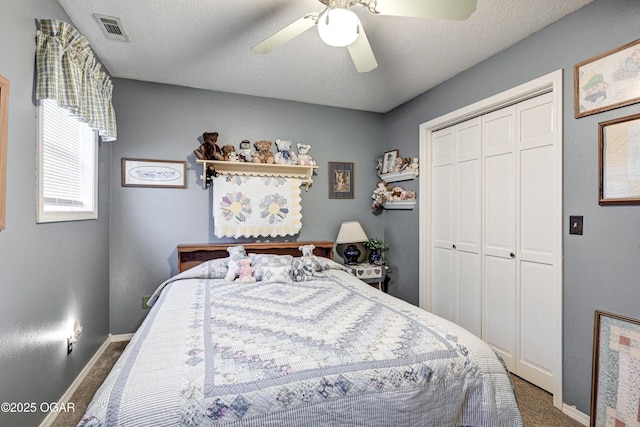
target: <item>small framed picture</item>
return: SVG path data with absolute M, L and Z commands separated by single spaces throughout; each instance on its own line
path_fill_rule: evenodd
M 154 160 L 122 158 L 122 186 L 127 187 L 147 187 L 170 188 L 186 188 L 186 173 L 187 165 L 186 161 Z
M 640 147 L 640 114 L 624 117 L 599 123 L 599 205 L 616 204 L 640 204 L 640 163 L 638 155 L 638 147 Z
M 344 162 L 329 162 L 329 199 L 354 199 L 354 163 Z
M 384 174 L 388 173 L 393 172 L 394 165 L 397 158 L 399 154 L 399 149 L 388 151 L 384 153 L 381 173 Z

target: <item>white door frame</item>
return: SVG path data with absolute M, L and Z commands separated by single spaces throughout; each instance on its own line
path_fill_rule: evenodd
M 430 174 L 432 134 L 435 131 L 509 105 L 549 92 L 553 93 L 554 115 L 554 124 L 557 130 L 555 144 L 556 150 L 556 174 L 557 178 L 555 200 L 559 210 L 559 216 L 556 220 L 554 233 L 557 237 L 555 250 L 556 281 L 559 285 L 555 291 L 554 324 L 558 326 L 554 334 L 554 346 L 557 350 L 554 359 L 554 390 L 553 400 L 554 406 L 562 410 L 562 293 L 563 283 L 562 244 L 563 236 L 562 232 L 563 200 L 562 188 L 563 149 L 562 145 L 563 113 L 563 91 L 562 70 L 560 69 L 531 81 L 424 123 L 420 125 L 419 151 L 421 168 L 419 187 L 420 200 L 419 225 L 419 259 L 421 260 L 419 270 L 419 298 L 420 308 L 431 310 L 431 279 L 428 273 L 431 269 L 431 256 L 429 252 L 432 238 L 430 234 L 431 213 L 428 205 L 432 195 L 428 184 L 431 180 Z

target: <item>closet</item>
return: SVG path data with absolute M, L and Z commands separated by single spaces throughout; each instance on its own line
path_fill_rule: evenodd
M 428 242 L 430 298 L 431 311 L 462 326 L 487 342 L 503 359 L 511 372 L 553 393 L 554 389 L 554 363 L 558 351 L 556 335 L 562 324 L 556 314 L 561 277 L 558 273 L 560 256 L 561 222 L 559 161 L 561 155 L 553 94 L 549 92 L 481 115 L 433 132 L 430 139 L 429 204 Z

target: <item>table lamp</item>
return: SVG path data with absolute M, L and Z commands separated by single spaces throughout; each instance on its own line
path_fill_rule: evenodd
M 361 252 L 354 243 L 366 242 L 368 238 L 362 227 L 358 221 L 348 221 L 342 223 L 336 240 L 336 244 L 347 244 L 347 246 L 343 252 L 343 256 L 347 265 L 356 265 Z

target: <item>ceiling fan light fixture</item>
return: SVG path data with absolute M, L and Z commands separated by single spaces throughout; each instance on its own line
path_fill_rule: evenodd
M 323 42 L 330 46 L 337 47 L 345 47 L 350 45 L 355 42 L 359 34 L 360 21 L 356 13 L 350 10 L 342 8 L 333 8 L 328 10 L 320 16 L 317 24 L 319 35 Z

